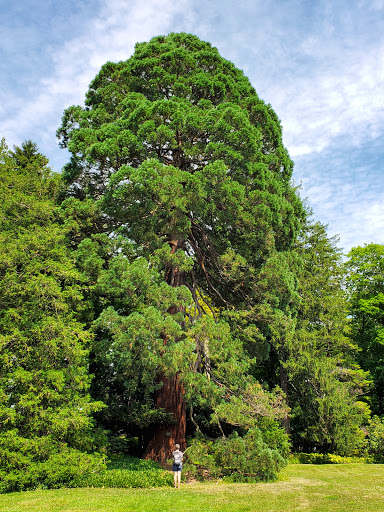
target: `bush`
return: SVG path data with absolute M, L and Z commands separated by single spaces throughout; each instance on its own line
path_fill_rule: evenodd
M 270 418 L 264 417 L 258 421 L 258 427 L 262 435 L 263 440 L 269 448 L 276 450 L 285 458 L 287 458 L 291 452 L 291 445 L 288 436 L 285 431 L 278 422 Z
M 340 456 L 335 454 L 325 453 L 327 454 L 319 453 L 295 453 L 291 458 L 289 462 L 292 464 L 336 464 L 359 463 L 365 463 L 366 459 L 362 457 L 350 457 Z
M 88 475 L 95 475 L 101 473 L 105 470 L 105 465 L 104 458 L 98 454 L 86 454 L 77 450 L 64 447 L 61 452 L 50 455 L 48 459 L 44 461 L 33 461 L 25 459 L 22 469 L 14 466 L 6 471 L 4 464 L 0 472 L 0 492 L 22 491 L 23 490 L 41 488 L 55 488 L 77 486 L 76 482 Z
M 166 471 L 148 471 L 150 470 L 142 471 L 120 470 L 112 469 L 114 470 L 108 470 L 100 474 L 92 474 L 85 478 L 78 480 L 74 485 L 78 487 L 95 487 L 126 488 L 138 488 L 161 487 L 173 485 L 173 477 L 171 473 Z
M 74 485 L 78 487 L 103 487 L 136 488 L 160 487 L 173 485 L 173 475 L 169 472 L 162 469 L 155 461 L 138 459 L 127 455 L 113 456 L 108 463 L 105 471 L 98 473 L 89 474 L 77 480 Z
M 155 461 L 138 459 L 127 455 L 113 456 L 107 464 L 98 454 L 88 455 L 72 449 L 65 449 L 61 453 L 53 454 L 48 460 L 44 462 L 26 464 L 22 471 L 0 471 L 0 492 L 18 491 L 41 488 L 80 487 L 102 487 L 137 488 L 169 486 L 173 485 L 173 476 L 170 472 L 163 470 Z
M 213 478 L 219 477 L 221 474 L 221 469 L 217 464 L 215 453 L 215 449 L 216 443 L 212 440 L 207 439 L 202 435 L 197 435 L 190 443 L 190 444 L 184 453 L 185 454 L 184 461 L 184 473 L 187 477 L 206 478 L 206 477 Z
M 369 423 L 367 428 L 368 432 L 368 452 L 373 462 L 380 463 L 384 463 L 384 417 L 381 418 L 377 416 L 375 416 L 369 420 Z
M 279 471 L 288 463 L 277 450 L 269 448 L 263 440 L 261 432 L 257 427 L 249 430 L 245 436 L 241 437 L 235 432 L 227 438 L 210 441 L 200 438 L 195 439 L 186 450 L 186 473 L 198 477 L 224 477 L 233 481 L 270 481 L 276 479 Z

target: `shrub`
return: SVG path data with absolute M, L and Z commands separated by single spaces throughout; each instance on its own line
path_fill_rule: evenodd
M 373 461 L 377 463 L 384 463 L 384 417 L 375 416 L 369 420 L 369 423 L 367 428 L 368 432 L 368 452 Z
M 227 438 L 211 441 L 200 438 L 195 439 L 186 450 L 186 470 L 187 474 L 199 477 L 224 477 L 233 481 L 268 481 L 276 479 L 279 471 L 288 463 L 277 450 L 269 448 L 263 440 L 262 434 L 257 427 L 249 430 L 245 436 L 241 437 L 235 432 Z
M 107 464 L 99 454 L 92 455 L 83 453 L 73 449 L 65 448 L 62 452 L 51 455 L 47 461 L 25 463 L 22 471 L 14 470 L 10 471 L 0 470 L 0 492 L 20 491 L 29 489 L 44 488 L 77 487 L 102 487 L 137 488 L 169 486 L 173 485 L 173 475 L 168 471 L 163 470 L 155 461 L 138 459 L 127 455 L 113 456 Z M 19 457 L 18 462 L 25 460 Z
M 78 487 L 104 487 L 135 488 L 158 487 L 173 485 L 173 475 L 169 472 L 162 469 L 155 461 L 138 459 L 127 455 L 120 455 L 118 456 L 113 456 L 107 465 L 107 469 L 102 472 L 89 474 L 77 480 L 74 485 Z
M 76 482 L 88 475 L 93 475 L 101 473 L 105 470 L 105 465 L 104 458 L 97 454 L 86 454 L 77 450 L 64 447 L 61 452 L 50 455 L 48 459 L 44 461 L 32 461 L 26 458 L 22 468 L 18 469 L 15 464 L 8 470 L 2 469 L 0 472 L 0 492 L 22 491 L 23 490 L 39 488 L 55 488 L 76 486 Z
M 359 463 L 365 463 L 366 459 L 362 457 L 349 457 L 328 453 L 325 454 L 321 453 L 295 453 L 290 460 L 290 464 L 336 464 Z
M 206 438 L 200 434 L 193 439 L 185 452 L 184 467 L 186 475 L 199 478 L 208 476 L 213 478 L 220 475 L 220 468 L 217 466 L 215 458 L 215 442 Z
M 291 445 L 288 436 L 285 431 L 278 422 L 273 419 L 266 417 L 262 417 L 258 422 L 258 427 L 262 435 L 263 440 L 269 448 L 276 450 L 285 458 L 287 458 L 291 451 Z
M 171 473 L 166 471 L 162 471 L 150 470 L 142 471 L 122 470 L 112 469 L 99 474 L 95 474 L 89 475 L 85 478 L 79 479 L 74 485 L 78 487 L 99 487 L 122 488 L 138 488 L 161 487 L 173 485 L 173 477 Z

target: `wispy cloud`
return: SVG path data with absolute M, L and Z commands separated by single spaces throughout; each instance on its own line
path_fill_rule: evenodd
M 374 141 L 369 141 L 357 147 L 350 147 L 348 137 L 339 137 L 334 140 L 331 146 L 322 152 L 298 156 L 296 162 L 297 174 L 301 175 L 302 188 L 301 195 L 308 199 L 308 203 L 313 209 L 316 218 L 329 226 L 329 234 L 340 234 L 342 246 L 346 253 L 354 246 L 372 242 L 384 244 L 384 188 L 382 184 L 382 176 L 383 170 L 382 159 L 383 135 L 378 139 Z
M 41 148 L 48 156 L 53 164 L 63 162 L 66 156 L 60 158 L 56 150 L 57 144 L 55 133 L 64 109 L 72 104 L 82 104 L 89 84 L 104 63 L 109 60 L 118 61 L 127 58 L 133 53 L 135 42 L 147 40 L 155 35 L 169 32 L 174 17 L 187 10 L 187 1 L 181 0 L 176 5 L 170 0 L 151 0 L 144 3 L 139 0 L 128 2 L 124 0 L 104 0 L 94 18 L 89 19 L 82 34 L 66 41 L 61 48 L 54 47 L 49 50 L 52 64 L 48 74 L 39 78 L 31 87 L 27 94 L 20 95 L 19 91 L 8 97 L 8 108 L 2 113 L 3 117 L 1 125 L 2 134 L 11 144 L 20 142 L 27 137 L 38 141 Z
M 64 109 L 72 104 L 82 104 L 88 85 L 106 61 L 126 60 L 133 52 L 135 43 L 148 40 L 155 35 L 180 31 L 191 32 L 217 46 L 222 55 L 244 70 L 263 100 L 271 104 L 282 121 L 284 142 L 295 162 L 295 181 L 303 184 L 303 194 L 314 208 L 315 216 L 329 225 L 330 234 L 341 233 L 341 245 L 348 250 L 351 246 L 373 241 L 383 242 L 384 207 L 383 160 L 384 122 L 384 34 L 382 27 L 384 0 L 354 0 L 284 1 L 276 8 L 275 0 L 203 0 L 181 0 L 176 3 L 169 0 L 68 0 L 59 3 L 28 0 L 34 8 L 0 7 L 0 70 L 3 79 L 0 85 L 0 134 L 12 145 L 31 137 L 49 158 L 55 170 L 59 170 L 69 157 L 58 148 L 55 133 Z M 12 33 L 6 31 L 11 23 Z
M 281 107 L 287 143 L 293 156 L 308 152 L 309 147 L 313 151 L 320 151 L 329 146 L 335 138 L 341 135 L 349 135 L 351 145 L 357 145 L 378 137 L 382 131 L 384 123 L 384 90 L 381 85 L 384 81 L 384 46 L 376 49 L 377 55 L 364 55 L 354 56 L 357 61 L 354 65 L 346 64 L 344 69 L 335 68 L 324 71 L 314 71 L 312 76 L 299 80 L 296 87 L 296 94 L 292 97 L 292 90 L 285 92 L 280 91 L 275 95 L 280 98 L 278 102 Z

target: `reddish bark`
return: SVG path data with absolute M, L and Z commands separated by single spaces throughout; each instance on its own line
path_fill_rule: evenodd
M 158 391 L 156 395 L 156 408 L 163 408 L 165 411 L 173 414 L 174 420 L 174 424 L 162 425 L 158 426 L 145 452 L 144 457 L 156 460 L 161 463 L 165 463 L 167 459 L 171 458 L 172 452 L 175 448 L 176 443 L 180 444 L 182 452 L 185 448 L 186 412 L 183 387 L 179 380 L 177 374 L 171 377 L 162 377 L 163 386 Z
M 177 442 L 180 445 L 182 452 L 186 446 L 185 438 L 186 430 L 186 416 L 185 395 L 183 386 L 180 381 L 178 374 L 171 376 L 159 375 L 158 381 L 163 383 L 162 387 L 156 392 L 155 403 L 156 408 L 162 408 L 164 411 L 173 415 L 173 422 L 169 424 L 164 424 L 157 426 L 147 447 L 144 454 L 144 458 L 149 458 L 164 464 L 170 458 Z M 185 279 L 184 273 L 175 267 L 170 267 L 166 273 L 166 280 L 169 285 L 175 287 L 184 285 Z M 184 248 L 184 240 L 174 239 L 169 242 L 172 254 L 179 250 Z M 182 310 L 176 305 L 169 309 L 169 314 L 174 314 Z M 164 336 L 164 344 L 167 345 L 167 340 Z

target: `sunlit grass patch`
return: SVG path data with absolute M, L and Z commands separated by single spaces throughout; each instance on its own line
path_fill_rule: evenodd
M 290 465 L 283 470 L 278 481 L 271 483 L 243 484 L 225 484 L 219 481 L 215 482 L 184 484 L 180 490 L 170 487 L 138 489 L 98 488 L 43 490 L 0 495 L 0 512 L 165 512 L 176 509 L 185 512 L 268 512 L 297 512 L 301 510 L 308 512 L 378 512 L 383 510 L 384 482 L 384 465 L 344 464 L 342 465 Z

